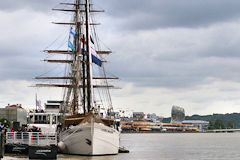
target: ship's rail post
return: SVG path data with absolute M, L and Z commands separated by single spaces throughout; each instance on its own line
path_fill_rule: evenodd
M 12 131 L 13 135 L 13 140 L 15 143 L 16 139 L 16 134 L 13 132 Z
M 39 133 L 37 133 L 37 143 L 39 146 Z
M 32 136 L 30 132 L 28 136 L 28 141 L 29 145 L 33 144 L 31 142 Z

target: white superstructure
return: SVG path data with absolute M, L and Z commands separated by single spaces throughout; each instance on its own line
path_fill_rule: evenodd
M 62 101 L 47 101 L 47 102 L 45 105 L 45 110 L 38 110 L 30 111 L 28 114 L 28 128 L 32 128 L 34 127 L 41 128 L 41 131 L 44 132 L 55 132 L 57 131 L 57 127 L 60 123 L 62 115 L 61 111 Z

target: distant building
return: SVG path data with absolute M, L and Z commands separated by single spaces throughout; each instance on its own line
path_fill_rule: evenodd
M 118 112 L 119 112 L 119 116 L 122 118 L 132 118 L 133 116 L 133 111 L 128 109 L 119 109 Z
M 145 114 L 142 112 L 133 112 L 133 121 L 140 121 L 144 120 Z
M 209 126 L 209 122 L 208 121 L 196 120 L 185 120 L 181 123 L 183 124 L 187 124 L 192 125 L 197 128 L 202 132 L 206 131 L 207 130 Z
M 152 119 L 157 119 L 159 117 L 154 113 L 150 114 L 147 114 L 147 118 Z
M 11 122 L 11 126 L 14 122 L 18 122 L 21 124 L 19 125 L 27 124 L 27 112 L 26 110 L 22 108 L 21 104 L 17 104 L 15 105 L 9 105 L 4 108 L 0 108 L 0 119 L 6 119 Z
M 185 112 L 184 108 L 178 106 L 174 106 L 172 107 L 171 116 L 171 123 L 176 124 L 181 124 L 182 122 L 185 118 Z
M 147 114 L 147 119 L 145 119 L 151 122 L 161 122 L 163 118 L 164 117 L 160 117 L 158 116 L 154 113 L 151 114 Z

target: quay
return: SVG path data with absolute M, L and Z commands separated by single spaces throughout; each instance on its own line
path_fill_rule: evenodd
M 230 132 L 228 133 L 236 132 L 240 132 L 240 129 L 216 129 L 212 130 L 208 130 L 207 132 L 210 133 L 217 133 Z
M 57 135 L 54 131 L 54 133 L 34 132 L 24 132 L 20 133 L 16 132 L 7 132 L 6 135 L 5 153 L 7 153 L 28 154 L 29 155 L 29 159 L 57 159 Z

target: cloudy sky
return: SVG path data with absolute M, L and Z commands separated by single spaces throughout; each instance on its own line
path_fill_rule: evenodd
M 112 97 L 115 108 L 122 108 L 149 113 L 156 113 L 163 116 L 170 116 L 171 106 L 176 105 L 184 107 L 187 115 L 198 114 L 227 113 L 240 112 L 240 20 L 240 0 L 180 0 L 96 0 L 95 8 L 107 10 L 106 12 L 95 17 L 102 25 L 98 27 L 99 35 L 104 45 L 112 49 L 114 53 L 108 58 L 110 62 L 107 66 L 109 73 L 119 76 L 121 80 L 116 84 L 123 89 L 112 90 Z M 51 8 L 60 8 L 59 2 L 70 2 L 71 0 L 9 0 L 0 2 L 0 17 L 1 21 L 0 28 L 0 102 L 1 108 L 10 103 L 20 103 L 27 107 L 35 106 L 35 92 L 43 102 L 48 99 L 56 99 L 61 98 L 61 91 L 49 88 L 44 89 L 31 87 L 35 82 L 32 78 L 39 75 L 53 73 L 56 77 L 63 70 L 59 64 L 47 64 L 40 61 L 49 56 L 40 51 L 50 47 L 60 48 L 65 45 L 69 27 L 51 24 L 52 21 L 67 21 L 71 20 L 69 13 L 61 14 L 53 12 Z

